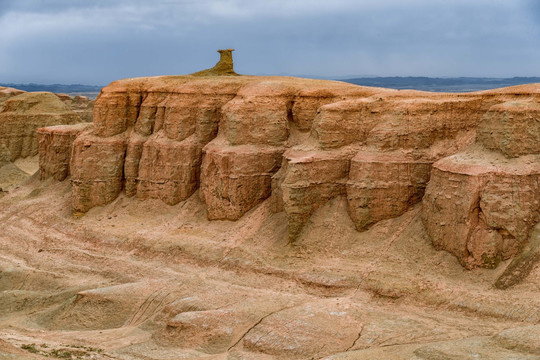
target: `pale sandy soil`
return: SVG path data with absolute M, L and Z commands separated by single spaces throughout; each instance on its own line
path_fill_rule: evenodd
M 0 197 L 3 197 L 8 191 L 12 190 L 22 183 L 39 170 L 39 159 L 37 155 L 33 157 L 30 157 L 17 159 L 14 163 L 0 164 Z
M 492 286 L 509 262 L 503 263 L 496 269 L 464 270 L 452 255 L 434 250 L 422 226 L 419 205 L 397 219 L 380 222 L 366 232 L 357 232 L 346 212 L 344 198 L 335 198 L 316 212 L 295 244 L 288 244 L 284 213 L 272 214 L 268 201 L 261 204 L 236 222 L 206 220 L 206 214 L 197 194 L 173 207 L 157 201 L 141 201 L 120 196 L 112 205 L 94 209 L 79 219 L 72 216 L 69 179 L 63 182 L 38 181 L 35 175 L 29 182 L 0 199 L 0 360 L 50 357 L 92 359 L 536 359 L 540 359 L 540 269 L 537 265 L 523 283 L 503 291 Z
M 17 167 L 26 173 L 30 175 L 32 175 L 39 170 L 39 155 L 37 155 L 32 157 L 20 158 L 15 160 L 14 163 Z

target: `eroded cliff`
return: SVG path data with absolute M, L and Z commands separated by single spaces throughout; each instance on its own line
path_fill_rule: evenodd
M 535 85 L 464 94 L 441 94 L 362 87 L 339 82 L 278 77 L 224 76 L 170 76 L 119 80 L 104 88 L 94 105 L 94 129 L 66 138 L 64 129 L 43 129 L 42 164 L 42 173 L 62 180 L 70 171 L 73 188 L 73 211 L 78 214 L 111 202 L 122 192 L 143 199 L 159 199 L 172 206 L 198 192 L 206 207 L 208 219 L 237 220 L 267 198 L 275 212 L 285 211 L 290 241 L 296 239 L 314 211 L 336 196 L 346 196 L 350 216 L 358 230 L 365 230 L 379 221 L 401 215 L 422 201 L 424 223 L 436 247 L 451 251 L 466 267 L 491 266 L 518 253 L 527 241 L 531 229 L 538 220 L 538 102 L 540 87 Z M 69 155 L 52 156 L 49 149 L 61 149 Z M 49 165 L 55 161 L 64 165 Z
M 21 92 L 14 96 L 11 96 L 5 100 L 0 108 L 0 144 L 4 144 L 9 150 L 11 154 L 12 160 L 38 155 L 38 146 L 36 132 L 38 128 L 52 125 L 71 124 L 81 122 L 80 117 L 66 105 L 54 94 L 46 92 Z

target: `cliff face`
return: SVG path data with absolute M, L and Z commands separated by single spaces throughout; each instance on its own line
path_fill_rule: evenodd
M 73 189 L 73 211 L 79 213 L 109 203 L 121 192 L 144 199 L 160 199 L 169 206 L 185 200 L 197 191 L 206 206 L 209 219 L 237 220 L 265 199 L 271 200 L 273 211 L 285 211 L 291 241 L 298 236 L 314 211 L 329 200 L 340 195 L 347 197 L 349 215 L 360 231 L 379 221 L 401 215 L 422 201 L 424 223 L 436 246 L 451 252 L 466 266 L 492 266 L 497 260 L 515 255 L 527 240 L 531 228 L 538 220 L 538 118 L 536 111 L 540 88 L 536 85 L 465 94 L 440 94 L 361 87 L 338 82 L 290 78 L 237 76 L 215 77 L 176 76 L 120 80 L 106 87 L 95 102 L 93 131 L 84 131 L 74 139 L 73 146 L 56 146 L 73 153 L 57 161 L 65 165 L 68 157 Z M 48 166 L 52 141 L 62 142 L 59 130 L 52 129 L 41 147 L 42 172 L 59 179 L 67 174 L 66 166 Z
M 539 219 L 540 205 L 540 125 L 540 108 L 537 98 L 532 97 L 521 100 L 516 99 L 493 106 L 484 114 L 478 130 L 477 143 L 465 151 L 443 159 L 435 163 L 423 204 L 423 220 L 435 246 L 447 250 L 456 255 L 463 265 L 470 268 L 478 266 L 495 267 L 501 260 L 505 260 L 519 253 L 528 240 L 530 232 Z
M 41 127 L 65 124 L 74 124 L 81 121 L 80 117 L 66 105 L 54 94 L 45 92 L 23 92 L 17 95 L 6 99 L 0 109 L 0 144 L 4 144 L 9 150 L 11 154 L 12 160 L 37 155 L 38 153 L 38 144 L 36 134 L 36 130 Z
M 93 125 L 88 123 L 81 123 L 73 125 L 60 125 L 41 128 L 37 129 L 37 135 L 40 157 L 40 179 L 44 180 L 52 176 L 56 180 L 61 181 L 70 175 L 69 163 L 71 159 L 73 143 L 76 137 L 84 131 L 93 129 Z

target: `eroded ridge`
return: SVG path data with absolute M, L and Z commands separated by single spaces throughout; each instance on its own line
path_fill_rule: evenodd
M 73 212 L 81 213 L 113 201 L 120 192 L 143 199 L 160 199 L 172 206 L 193 195 L 197 190 L 206 207 L 209 219 L 236 220 L 269 197 L 273 210 L 286 212 L 290 241 L 298 237 L 313 212 L 332 198 L 343 195 L 347 198 L 349 214 L 358 230 L 365 230 L 379 221 L 401 215 L 422 201 L 424 223 L 435 245 L 452 253 L 467 267 L 496 265 L 498 261 L 515 255 L 527 241 L 531 228 L 538 220 L 538 101 L 540 87 L 532 85 L 465 94 L 441 94 L 362 87 L 339 82 L 278 77 L 227 76 L 219 77 L 171 76 L 120 80 L 106 86 L 95 103 L 93 130 L 81 132 L 73 142 L 69 168 L 73 189 Z M 55 147 L 43 145 L 42 157 L 47 158 L 47 149 Z

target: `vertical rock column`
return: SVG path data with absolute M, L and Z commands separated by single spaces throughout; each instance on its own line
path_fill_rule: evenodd
M 376 125 L 370 129 L 367 139 L 368 146 L 357 153 L 351 162 L 351 168 L 347 185 L 348 211 L 358 230 L 364 230 L 379 221 L 402 215 L 421 200 L 430 177 L 431 163 L 468 145 L 474 138 L 474 129 L 480 121 L 482 103 L 478 98 L 462 99 L 451 97 L 443 97 L 439 99 L 394 99 L 380 100 L 369 103 L 371 114 L 364 115 L 376 119 Z
M 58 125 L 66 125 L 80 123 L 81 118 L 59 99 L 56 95 L 46 92 L 31 92 L 18 95 L 7 99 L 0 111 L 0 143 L 4 144 L 9 149 L 12 156 L 12 161 L 30 156 L 38 155 L 37 128 Z
M 82 123 L 74 125 L 60 125 L 42 128 L 37 129 L 37 135 L 39 150 L 39 163 L 40 179 L 44 180 L 51 177 L 59 181 L 63 181 L 66 177 L 70 175 L 70 170 L 69 166 L 72 154 L 73 144 L 76 137 L 80 135 L 83 131 L 87 131 L 92 129 L 93 125 L 88 123 Z
M 291 149 L 285 152 L 283 169 L 277 174 L 273 184 L 276 200 L 276 211 L 285 210 L 288 223 L 289 240 L 294 241 L 300 234 L 303 228 L 315 210 L 334 197 L 346 194 L 346 184 L 349 173 L 350 161 L 356 152 L 351 146 L 355 142 L 360 144 L 366 141 L 370 128 L 374 126 L 373 118 L 367 115 L 371 113 L 370 106 L 373 101 L 365 99 L 355 102 L 347 100 L 323 105 L 316 113 L 311 131 L 310 147 L 300 147 Z
M 351 166 L 347 188 L 348 212 L 358 230 L 364 230 L 378 221 L 399 216 L 406 212 L 411 206 L 421 201 L 425 188 L 430 176 L 431 162 L 415 158 L 408 153 L 399 151 L 386 153 L 361 151 L 351 160 Z
M 219 95 L 213 94 L 189 93 L 185 94 L 170 94 L 168 100 L 162 103 L 165 108 L 155 133 L 142 145 L 136 184 L 137 197 L 142 199 L 151 198 L 160 199 L 169 205 L 173 205 L 188 198 L 199 188 L 203 147 L 217 135 L 218 127 L 221 116 L 221 107 L 234 96 L 228 93 Z M 212 84 L 208 84 L 207 89 L 210 88 Z
M 274 184 L 280 189 L 279 193 L 282 197 L 282 207 L 287 216 L 289 240 L 294 242 L 314 211 L 331 199 L 339 195 L 345 195 L 345 187 L 350 165 L 350 159 L 353 154 L 349 151 L 339 151 L 311 152 L 288 150 L 284 156 L 284 165 L 280 180 Z
M 477 144 L 471 149 L 443 159 L 435 163 L 423 202 L 422 218 L 427 231 L 435 247 L 448 251 L 457 257 L 461 264 L 468 268 L 481 267 L 495 268 L 500 261 L 510 258 L 519 253 L 528 240 L 531 230 L 540 218 L 540 128 L 538 124 L 540 120 L 540 107 L 535 101 L 515 101 L 493 106 L 485 115 L 483 121 L 479 126 Z
M 273 174 L 279 170 L 285 143 L 289 135 L 289 121 L 294 90 L 274 81 L 248 86 L 240 91 L 238 96 L 223 106 L 223 117 L 219 136 L 204 149 L 201 177 L 201 196 L 207 207 L 209 219 L 221 219 L 236 220 L 271 194 L 271 179 Z
M 114 136 L 103 138 L 97 136 L 93 134 L 84 134 L 76 138 L 73 145 L 73 151 L 70 166 L 72 178 L 72 191 L 73 193 L 72 202 L 74 214 L 85 213 L 93 207 L 106 205 L 114 200 L 122 190 L 123 186 L 123 168 L 127 143 L 126 138 L 126 134 L 122 133 Z
M 124 179 L 124 163 L 126 152 L 128 136 L 126 130 L 134 124 L 140 111 L 141 99 L 140 93 L 127 91 L 122 89 L 117 91 L 103 91 L 100 97 L 96 100 L 94 116 L 94 131 L 77 137 L 73 144 L 73 151 L 70 163 L 73 196 L 72 200 L 73 210 L 75 214 L 83 213 L 96 206 L 102 206 L 114 200 L 123 189 Z

